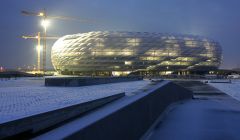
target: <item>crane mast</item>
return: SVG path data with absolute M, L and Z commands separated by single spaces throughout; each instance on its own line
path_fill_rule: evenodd
M 21 36 L 26 39 L 29 38 L 33 38 L 38 39 L 38 47 L 42 38 L 43 41 L 42 58 L 42 68 L 43 74 L 45 73 L 46 69 L 46 54 L 47 44 L 46 39 L 55 39 L 58 37 L 47 37 L 47 19 L 51 19 L 66 20 L 78 21 L 79 22 L 91 23 L 93 22 L 88 20 L 82 19 L 77 19 L 72 17 L 60 16 L 51 16 L 47 15 L 45 9 L 43 11 L 38 13 L 34 12 L 25 11 L 21 11 L 22 14 L 26 16 L 34 16 L 41 17 L 43 21 L 42 20 L 43 32 L 43 37 L 40 36 L 40 32 L 39 31 L 38 37 L 26 36 Z M 37 55 L 37 60 L 38 70 L 40 70 L 40 48 Z
M 37 51 L 37 71 L 39 72 L 43 71 L 43 70 L 44 67 L 43 66 L 41 71 L 41 48 L 42 50 L 41 45 L 41 39 L 46 39 L 44 40 L 49 39 L 55 40 L 53 39 L 57 39 L 60 37 L 46 36 L 42 37 L 40 31 L 39 33 L 38 31 L 37 36 L 22 36 L 22 38 L 27 39 L 36 39 L 37 41 L 37 49 L 36 47 Z
M 47 29 L 45 24 L 44 28 L 44 32 L 43 47 L 43 56 L 42 60 L 43 58 L 42 62 L 43 60 L 42 64 L 44 65 L 42 65 L 43 71 L 42 69 L 43 73 L 45 73 L 46 67 L 46 47 L 47 49 L 46 43 L 46 39 Z M 43 22 L 46 22 L 46 13 L 44 9 L 43 14 Z
M 37 49 L 37 71 L 40 72 L 41 70 L 41 66 L 40 68 L 41 62 L 40 61 L 41 49 L 41 45 L 40 41 L 41 43 L 40 32 L 38 32 L 38 37 L 37 35 L 38 39 L 37 37 L 38 42 Z

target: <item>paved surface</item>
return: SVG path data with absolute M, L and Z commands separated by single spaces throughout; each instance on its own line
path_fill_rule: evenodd
M 195 94 L 195 99 L 185 102 L 172 108 L 165 118 L 157 126 L 151 133 L 148 139 L 153 140 L 160 140 L 158 139 L 166 140 L 240 140 L 240 102 L 236 100 L 225 94 L 221 93 L 217 94 L 219 90 L 214 91 L 212 88 L 205 84 L 198 83 L 198 84 L 195 83 L 192 90 L 198 91 L 196 87 L 204 91 L 202 95 L 201 92 L 197 92 L 198 94 Z M 214 94 L 206 94 L 208 90 L 211 93 L 216 93 Z M 189 86 L 186 82 L 185 84 Z
M 141 81 L 127 82 L 108 84 L 98 85 L 79 87 L 45 87 L 43 79 L 35 78 L 22 78 L 24 79 L 1 80 L 0 81 L 0 124 L 9 121 L 14 120 L 33 115 L 64 107 L 73 105 L 104 97 L 124 92 L 129 95 L 149 85 L 151 81 Z
M 231 80 L 231 83 L 207 83 L 214 87 L 219 89 L 224 92 L 236 99 L 240 101 L 240 79 L 236 79 L 234 80 L 235 79 Z
M 223 92 L 218 89 L 208 85 L 208 84 L 203 83 L 199 81 L 173 81 L 177 84 L 186 88 L 190 90 L 196 95 L 199 95 L 197 94 L 201 95 L 208 94 L 212 95 L 217 94 L 215 95 L 223 94 Z

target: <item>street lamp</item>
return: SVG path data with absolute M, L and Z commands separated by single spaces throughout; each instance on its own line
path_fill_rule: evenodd
M 45 15 L 44 12 L 41 12 L 37 15 L 43 17 Z
M 45 19 L 43 19 L 41 23 L 42 27 L 43 26 L 45 32 L 47 29 L 47 28 L 50 24 L 49 20 Z

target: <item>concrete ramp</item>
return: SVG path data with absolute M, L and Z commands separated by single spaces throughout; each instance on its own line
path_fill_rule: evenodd
M 208 85 L 198 81 L 176 81 L 174 82 L 194 92 L 194 100 L 189 100 L 179 105 L 172 106 L 168 113 L 162 120 L 162 122 L 158 123 L 154 129 L 149 133 L 147 140 L 203 140 L 239 140 L 240 138 L 239 129 L 240 131 L 240 102 L 236 100 L 224 93 Z
M 175 83 L 178 85 L 179 85 L 193 92 L 194 95 L 221 95 L 226 94 L 221 91 L 207 84 L 200 81 L 190 81 L 184 80 L 180 81 L 180 80 L 178 81 L 172 81 Z
M 163 119 L 161 123 L 160 122 L 151 133 L 151 137 L 146 140 L 240 140 L 240 136 L 239 132 L 240 128 L 240 102 L 239 102 L 228 96 L 217 96 L 211 97 L 199 98 L 185 102 L 174 107 L 170 110 L 167 116 Z
M 43 134 L 34 139 L 55 139 L 53 140 L 62 139 L 66 139 L 97 140 L 136 140 L 140 139 L 157 120 L 164 112 L 169 105 L 183 100 L 192 99 L 192 92 L 173 83 L 168 81 L 163 81 L 158 83 L 151 89 L 145 92 L 139 93 L 133 96 L 127 98 L 123 98 L 109 105 L 81 118 L 75 120 L 53 130 Z

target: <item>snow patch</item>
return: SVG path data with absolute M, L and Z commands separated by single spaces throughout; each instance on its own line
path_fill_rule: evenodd
M 65 107 L 89 101 L 124 92 L 128 95 L 141 89 L 142 89 L 151 83 L 147 80 L 128 82 L 126 82 L 107 84 L 78 87 L 45 87 L 43 78 L 19 78 L 21 79 L 0 80 L 0 124 L 5 122 L 22 118 L 33 115 Z
M 232 80 L 232 82 L 230 83 L 209 83 L 210 85 L 220 90 L 236 99 L 240 101 L 240 80 Z

